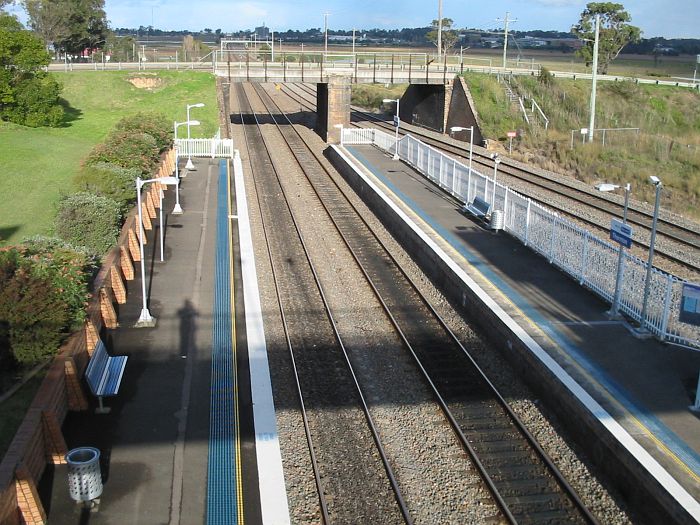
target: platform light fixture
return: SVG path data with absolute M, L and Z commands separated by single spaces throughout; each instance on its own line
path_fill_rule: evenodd
M 206 105 L 203 103 L 197 103 L 186 106 L 187 110 L 187 123 L 188 121 L 187 130 L 187 137 L 188 141 L 191 137 L 190 130 L 191 121 L 190 120 L 190 108 L 200 108 Z M 191 160 L 191 156 L 188 150 L 188 159 L 187 163 L 185 167 L 188 170 L 193 170 L 194 166 Z
M 610 317 L 614 319 L 620 317 L 619 308 L 621 293 L 621 285 L 624 275 L 624 248 L 623 244 L 619 244 L 616 280 L 613 302 L 610 310 L 608 313 Z M 631 186 L 628 182 L 624 187 L 625 193 L 623 213 L 623 224 L 627 225 L 627 219 Z M 595 186 L 598 191 L 605 192 L 613 192 L 621 186 L 608 183 L 602 183 Z
M 395 133 L 395 152 L 393 158 L 395 160 L 399 160 L 398 148 L 399 146 L 399 138 L 400 116 L 399 110 L 400 104 L 400 98 L 395 99 L 383 99 L 383 103 L 387 104 L 395 102 L 396 104 L 396 112 L 394 117 Z
M 174 121 L 174 136 L 177 141 L 177 128 L 184 125 L 188 125 L 188 130 L 190 126 L 196 126 L 200 125 L 200 122 L 196 120 L 188 120 L 188 121 L 179 123 Z M 183 212 L 179 199 L 179 183 L 176 187 L 176 203 L 172 213 L 176 215 L 182 214 Z M 180 177 L 179 176 L 178 148 L 176 143 L 174 147 L 175 151 L 175 178 L 179 181 Z
M 657 225 L 660 208 L 660 199 L 663 186 L 662 182 L 657 176 L 650 176 L 649 179 L 651 183 L 655 185 L 655 201 L 654 212 L 652 222 L 651 234 L 645 282 L 644 293 L 639 332 L 642 336 L 648 334 L 647 323 L 648 304 L 653 266 Z
M 500 155 L 498 153 L 494 153 L 489 156 L 494 162 L 493 188 L 492 197 L 492 204 L 495 208 L 496 188 L 497 174 L 498 170 L 498 166 L 501 161 Z
M 175 177 L 162 177 L 143 180 L 137 176 L 136 181 L 137 203 L 139 230 L 140 266 L 141 274 L 142 296 L 142 309 L 139 318 L 134 326 L 138 328 L 145 327 L 154 327 L 156 323 L 156 319 L 151 315 L 147 305 L 146 285 L 145 274 L 145 258 L 143 238 L 145 234 L 143 223 L 141 191 L 142 187 L 148 183 L 157 182 L 161 184 L 179 186 L 179 180 Z
M 470 131 L 469 162 L 469 175 L 471 175 L 472 171 L 473 144 L 474 126 L 464 127 L 455 126 L 450 128 L 450 135 L 457 132 L 464 131 Z

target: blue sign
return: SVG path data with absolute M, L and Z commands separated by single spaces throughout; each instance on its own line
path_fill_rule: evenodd
M 681 305 L 679 317 L 679 321 L 696 326 L 700 326 L 700 285 L 685 283 L 684 282 L 682 292 Z
M 632 230 L 631 226 L 616 219 L 611 220 L 610 239 L 618 243 L 627 248 L 631 248 L 633 230 Z

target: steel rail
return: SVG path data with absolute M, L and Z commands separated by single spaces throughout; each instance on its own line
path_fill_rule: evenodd
M 324 309 L 335 337 L 344 357 L 349 372 L 356 389 L 363 411 L 377 448 L 396 499 L 397 504 L 407 525 L 412 525 L 413 521 L 403 497 L 399 486 L 388 459 L 369 409 L 366 399 L 340 334 L 335 320 L 318 275 L 297 220 L 280 179 L 279 174 L 271 155 L 270 148 L 261 132 L 262 141 L 273 166 L 273 170 L 278 181 L 282 196 L 284 200 L 308 263 L 309 267 L 322 300 Z M 257 119 L 257 115 L 250 105 L 251 112 Z
M 286 114 L 272 98 L 263 91 L 265 95 L 276 108 L 289 125 L 283 127 L 292 131 L 298 140 L 315 159 L 327 175 L 327 180 L 332 182 L 338 195 L 342 195 L 344 203 L 351 208 L 384 254 L 400 273 L 424 306 L 430 313 L 454 344 L 468 360 L 485 384 L 490 392 L 546 467 L 552 477 L 578 510 L 585 521 L 594 524 L 598 522 L 534 437 L 515 413 L 444 320 L 421 292 L 402 266 L 394 257 L 350 200 L 348 196 L 304 139 Z M 413 358 L 461 443 L 467 451 L 494 499 L 510 523 L 518 523 L 501 493 L 451 411 L 436 384 L 376 285 L 334 216 L 335 206 L 329 206 L 306 169 L 303 169 L 308 181 L 352 256 L 405 346 Z M 304 164 L 291 145 L 287 134 L 282 131 L 282 127 L 274 114 L 270 111 L 273 120 L 284 136 L 290 151 L 300 165 Z M 263 88 L 257 88 L 259 93 Z

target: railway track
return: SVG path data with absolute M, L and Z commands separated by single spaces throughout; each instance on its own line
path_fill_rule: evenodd
M 251 168 L 255 174 L 256 188 L 279 309 L 287 344 L 317 490 L 320 517 L 324 523 L 351 523 L 359 516 L 368 516 L 368 507 L 388 523 L 412 523 L 380 442 L 365 400 L 337 330 L 316 272 L 279 178 L 279 169 L 272 157 L 258 120 L 242 84 L 236 84 L 235 88 L 248 147 Z M 331 410 L 342 406 L 344 410 Z
M 622 217 L 623 206 L 601 192 L 583 187 L 560 177 L 555 179 L 538 170 L 531 170 L 516 162 L 503 158 L 499 165 L 498 172 L 500 176 L 506 175 L 519 182 L 516 191 L 552 209 L 602 233 L 608 234 L 610 217 Z M 657 240 L 655 250 L 658 255 L 692 273 L 700 273 L 700 229 L 677 224 L 674 220 L 659 216 L 657 228 Z M 644 252 L 648 251 L 652 217 L 652 213 L 631 202 L 628 211 L 628 220 L 637 231 L 633 245 L 637 247 L 639 256 L 644 258 Z M 428 132 L 412 125 L 409 132 L 425 143 L 468 163 L 469 147 L 457 145 L 453 140 L 435 138 L 435 132 Z M 310 111 L 315 111 L 315 90 L 306 84 L 283 85 L 283 91 L 300 102 Z M 377 116 L 353 107 L 353 124 L 359 127 L 368 127 L 368 121 L 372 122 L 371 127 L 376 127 L 393 133 L 395 129 L 392 124 Z M 474 168 L 487 175 L 493 172 L 494 162 L 483 148 L 474 147 L 472 160 Z
M 305 176 L 385 312 L 443 412 L 464 450 L 468 454 L 508 523 L 598 523 L 586 507 L 464 347 L 366 222 L 320 159 L 307 144 L 290 120 L 262 88 L 256 88 L 260 97 L 299 165 L 304 167 Z

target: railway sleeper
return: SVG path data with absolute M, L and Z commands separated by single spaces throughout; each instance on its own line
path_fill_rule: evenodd
M 578 523 L 585 523 L 582 521 L 575 521 L 572 514 L 563 509 L 553 509 L 551 510 L 533 513 L 530 512 L 524 513 L 523 517 L 527 518 L 526 522 L 532 524 L 553 525 L 570 525 Z
M 516 483 L 533 479 L 539 479 L 548 480 L 550 476 L 543 476 L 543 472 L 540 465 L 532 464 L 526 464 L 524 465 L 520 465 L 493 467 L 489 473 L 494 481 L 500 481 L 504 483 L 516 484 Z

